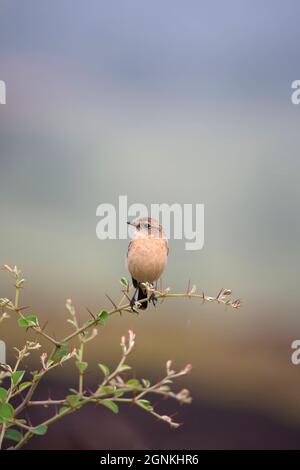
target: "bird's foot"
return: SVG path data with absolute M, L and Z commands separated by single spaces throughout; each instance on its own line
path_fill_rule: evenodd
M 129 303 L 130 305 L 131 311 L 137 313 L 139 313 L 137 309 L 136 308 L 136 303 L 135 294 L 131 299 Z
M 153 306 L 155 307 L 158 301 L 158 299 L 155 294 L 156 293 L 152 292 L 149 298 L 149 302 L 152 302 Z

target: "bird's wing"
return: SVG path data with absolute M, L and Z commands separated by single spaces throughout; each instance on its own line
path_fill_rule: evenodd
M 127 258 L 129 253 L 129 252 L 132 246 L 132 241 L 131 241 L 128 246 L 127 254 Z

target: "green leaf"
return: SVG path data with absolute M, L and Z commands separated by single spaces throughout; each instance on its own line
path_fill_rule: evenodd
M 43 371 L 33 371 L 29 373 L 33 376 L 33 381 L 35 382 L 41 378 L 43 373 Z
M 119 409 L 118 405 L 114 402 L 110 400 L 104 400 L 100 402 L 100 403 L 109 409 L 114 413 L 117 414 L 119 410 Z
M 73 408 L 79 407 L 78 406 L 80 402 L 80 396 L 76 395 L 68 395 L 66 398 L 67 401 L 69 405 Z
M 101 311 L 98 315 L 99 324 L 102 325 L 104 325 L 109 316 L 109 313 L 106 311 Z
M 63 414 L 67 411 L 69 411 L 69 408 L 66 406 L 64 406 L 59 409 L 59 414 Z
M 126 383 L 126 385 L 130 387 L 130 388 L 137 389 L 137 390 L 142 388 L 141 384 L 140 384 L 139 380 L 135 379 L 129 379 Z
M 119 372 L 123 372 L 128 371 L 132 369 L 132 367 L 126 364 L 123 364 L 119 370 Z
M 140 407 L 146 410 L 153 410 L 153 406 L 151 404 L 148 400 L 138 400 L 137 402 Z
M 20 327 L 26 327 L 26 328 L 35 326 L 39 326 L 37 316 L 33 315 L 28 315 L 30 316 L 20 316 L 19 320 L 18 318 L 18 323 Z
M 0 404 L 0 418 L 3 420 L 5 420 L 13 418 L 14 412 L 14 410 L 12 406 L 8 403 L 4 403 Z
M 68 343 L 61 343 L 61 345 L 55 349 L 55 350 L 51 356 L 50 356 L 49 360 L 51 360 L 54 362 L 59 362 L 63 357 L 69 353 L 69 347 Z
M 106 377 L 110 374 L 110 370 L 109 369 L 106 365 L 102 364 L 98 364 L 99 367 L 103 373 Z
M 30 431 L 31 432 L 36 435 L 45 435 L 47 431 L 48 427 L 47 425 L 43 424 L 41 425 L 40 425 L 34 428 L 31 428 Z
M 83 362 L 77 361 L 76 363 L 76 367 L 77 367 L 81 374 L 83 374 L 87 367 L 88 367 L 88 363 L 87 362 Z
M 15 419 L 15 423 L 18 424 L 16 423 L 22 424 L 26 424 L 26 420 L 24 419 Z
M 46 367 L 49 368 L 54 364 L 54 361 L 52 359 L 48 359 L 46 363 Z
M 11 440 L 17 442 L 18 442 L 22 439 L 22 435 L 18 430 L 14 429 L 8 429 L 5 433 L 5 439 Z
M 39 326 L 38 319 L 36 315 L 31 315 L 26 317 L 27 320 L 30 324 L 30 326 Z
M 27 320 L 24 318 L 19 318 L 18 321 L 18 325 L 21 327 L 27 327 L 29 326 Z
M 20 370 L 12 373 L 11 378 L 13 385 L 16 386 L 22 379 L 25 373 L 25 371 L 24 370 Z
M 120 280 L 120 282 L 121 286 L 127 289 L 129 287 L 129 283 L 126 277 L 122 277 Z
M 8 392 L 7 390 L 2 387 L 0 387 L 0 402 L 5 402 L 7 398 Z
M 32 384 L 32 382 L 27 381 L 22 383 L 19 386 L 19 391 L 21 391 L 31 386 Z
M 149 380 L 147 379 L 142 379 L 142 382 L 145 388 L 151 387 L 150 386 L 151 384 Z
M 109 385 L 100 385 L 98 389 L 97 390 L 97 394 L 106 395 L 108 395 L 114 393 L 114 387 L 113 387 Z

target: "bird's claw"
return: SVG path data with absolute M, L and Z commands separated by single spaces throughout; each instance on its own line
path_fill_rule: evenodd
M 149 298 L 149 302 L 152 302 L 153 306 L 155 307 L 158 301 L 158 299 L 155 294 L 156 293 L 152 292 Z
M 139 313 L 137 309 L 135 308 L 136 304 L 135 296 L 133 296 L 130 301 L 130 303 L 129 301 L 130 307 L 132 312 Z

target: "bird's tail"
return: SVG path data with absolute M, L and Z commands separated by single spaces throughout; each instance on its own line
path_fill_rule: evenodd
M 143 290 L 140 286 L 138 289 L 138 296 L 137 300 L 140 301 L 146 299 L 147 299 L 147 291 Z M 140 304 L 140 309 L 146 310 L 145 309 L 147 308 L 148 302 L 149 301 L 145 301 Z

